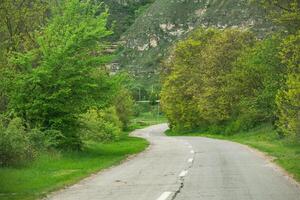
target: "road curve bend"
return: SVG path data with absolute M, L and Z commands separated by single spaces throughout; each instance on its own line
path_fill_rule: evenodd
M 289 200 L 300 200 L 300 188 L 294 181 L 290 179 L 274 165 L 254 151 L 242 145 L 227 141 L 198 137 L 168 137 L 163 134 L 167 128 L 167 124 L 161 124 L 138 130 L 131 133 L 135 136 L 146 138 L 151 144 L 150 148 L 144 152 L 118 166 L 110 168 L 83 180 L 76 184 L 63 190 L 51 194 L 45 199 L 50 200 Z

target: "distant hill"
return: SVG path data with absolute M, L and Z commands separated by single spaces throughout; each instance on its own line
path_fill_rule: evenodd
M 124 41 L 125 45 L 120 54 L 117 61 L 121 66 L 137 76 L 146 84 L 157 80 L 157 69 L 159 65 L 159 61 L 163 58 L 172 44 L 177 40 L 186 36 L 189 32 L 198 27 L 216 27 L 220 28 L 233 27 L 238 27 L 244 29 L 251 29 L 259 34 L 263 34 L 271 30 L 271 25 L 267 23 L 264 17 L 264 12 L 254 5 L 250 5 L 247 0 L 157 0 L 153 3 L 148 5 L 147 9 L 142 12 L 135 20 L 134 22 L 122 36 L 120 39 Z
M 143 10 L 147 9 L 149 5 L 155 1 L 156 0 L 99 0 L 99 2 L 104 2 L 105 4 L 109 9 L 110 14 L 109 19 L 109 26 L 113 26 L 114 32 L 113 36 L 109 39 L 112 41 L 116 41 L 119 40 L 121 35 L 132 25 L 137 17 L 141 14 Z

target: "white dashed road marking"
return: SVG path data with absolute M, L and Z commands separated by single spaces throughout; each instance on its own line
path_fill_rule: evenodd
M 189 152 L 192 154 L 196 153 L 192 150 Z
M 165 192 L 161 194 L 161 196 L 156 200 L 165 200 L 170 196 L 172 192 Z
M 193 158 L 189 158 L 188 161 L 190 163 L 194 162 L 193 161 Z
M 183 177 L 187 175 L 186 174 L 189 172 L 186 170 L 182 171 L 179 175 L 179 177 Z

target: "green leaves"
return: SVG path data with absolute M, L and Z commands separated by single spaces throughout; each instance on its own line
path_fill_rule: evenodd
M 102 9 L 102 4 L 98 5 L 91 1 L 84 1 L 72 0 L 70 1 L 64 1 L 52 11 L 53 15 L 51 19 L 43 29 L 37 40 L 38 48 L 34 50 L 36 56 L 32 56 L 32 51 L 23 54 L 19 54 L 15 59 L 20 66 L 36 66 L 26 73 L 19 76 L 16 83 L 16 87 L 12 96 L 11 107 L 33 127 L 42 127 L 42 129 L 58 130 L 64 135 L 66 148 L 76 149 L 81 148 L 78 119 L 79 115 L 85 112 L 92 106 L 105 107 L 111 102 L 113 83 L 110 79 L 105 71 L 103 64 L 108 61 L 109 56 L 104 51 L 107 44 L 101 40 L 111 34 L 112 32 L 106 28 L 107 16 L 107 9 L 103 12 L 99 13 L 99 9 Z
M 300 30 L 297 33 L 286 38 L 282 44 L 281 47 L 280 57 L 282 61 L 287 67 L 287 71 L 286 82 L 284 86 L 280 91 L 277 96 L 276 101 L 278 108 L 278 113 L 279 119 L 277 124 L 280 130 L 281 134 L 291 136 L 297 136 L 298 142 L 300 137 L 300 64 L 299 66 L 300 60 L 300 54 L 299 56 L 300 48 Z
M 231 29 L 223 31 L 215 29 L 201 30 L 201 29 L 194 32 L 188 39 L 178 43 L 175 50 L 166 66 L 168 73 L 164 79 L 163 89 L 161 94 L 162 98 L 162 105 L 173 126 L 177 128 L 191 129 L 212 124 L 220 124 L 229 119 L 232 112 L 232 97 L 227 95 L 225 89 L 227 82 L 226 75 L 230 73 L 233 67 L 235 60 L 246 47 L 250 46 L 253 40 L 253 36 L 249 33 Z
M 284 0 L 271 0 L 273 1 L 267 0 L 256 0 L 253 2 L 257 1 L 262 4 L 266 11 L 269 15 L 269 18 L 278 25 L 285 27 L 285 28 L 288 32 L 293 34 L 297 32 L 299 30 L 300 26 L 300 2 L 297 0 L 288 0 L 290 1 Z

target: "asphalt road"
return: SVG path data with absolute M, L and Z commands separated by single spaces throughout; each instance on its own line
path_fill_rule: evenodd
M 143 137 L 151 142 L 150 148 L 144 152 L 118 166 L 112 168 L 90 177 L 66 189 L 56 192 L 47 198 L 51 200 L 142 200 L 253 200 L 300 200 L 300 189 L 294 181 L 289 179 L 287 176 L 260 154 L 242 145 L 226 141 L 197 137 L 167 137 L 162 134 L 167 128 L 167 124 L 161 124 L 138 130 L 133 133 L 136 136 Z

